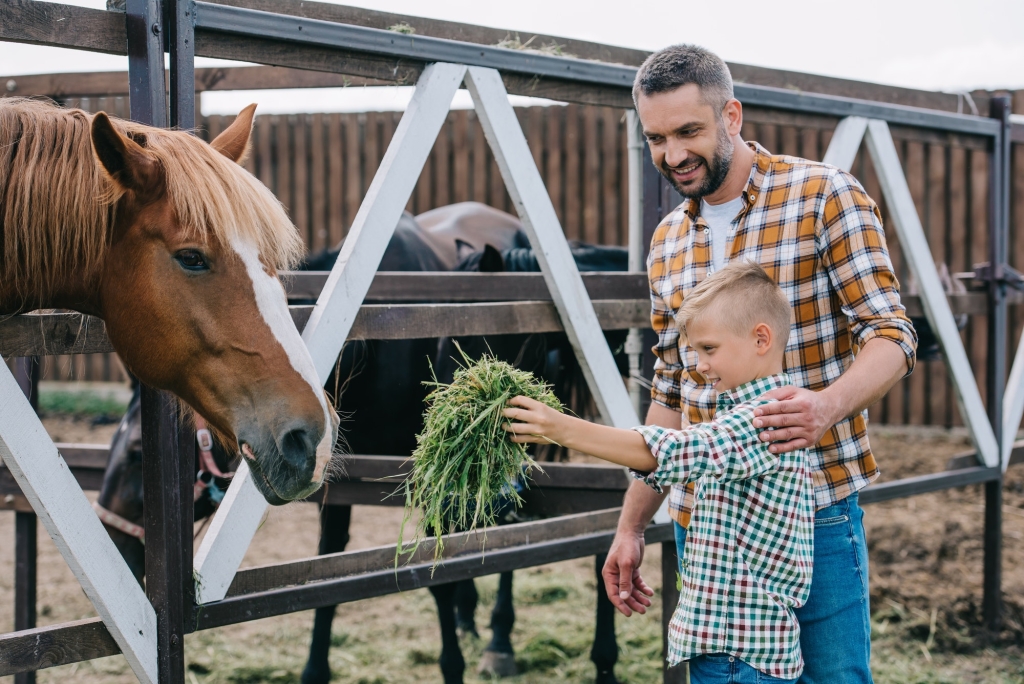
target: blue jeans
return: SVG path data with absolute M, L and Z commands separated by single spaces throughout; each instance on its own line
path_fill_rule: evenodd
M 726 654 L 712 654 L 699 656 L 689 661 L 689 672 L 691 684 L 797 684 L 797 679 L 780 679 L 761 672 L 739 659 Z
M 805 665 L 799 684 L 871 684 L 870 662 L 870 619 L 867 548 L 863 524 L 863 513 L 856 493 L 834 505 L 817 511 L 815 518 L 814 547 L 814 566 L 810 594 L 806 604 L 794 612 L 801 626 L 801 644 Z M 687 530 L 676 524 L 675 532 L 678 557 L 683 558 Z

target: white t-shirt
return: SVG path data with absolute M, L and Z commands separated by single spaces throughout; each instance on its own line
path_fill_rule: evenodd
M 724 265 L 726 258 L 726 249 L 731 231 L 732 222 L 743 207 L 743 199 L 741 195 L 734 199 L 718 205 L 712 205 L 702 199 L 701 204 L 700 214 L 710 229 L 710 240 L 712 259 L 712 266 L 715 271 L 719 270 Z

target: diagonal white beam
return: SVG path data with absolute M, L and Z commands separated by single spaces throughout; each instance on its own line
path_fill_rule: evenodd
M 1004 472 L 1008 466 L 1013 447 L 1018 429 L 1024 416 L 1024 336 L 1022 336 L 1018 346 L 1004 393 L 1003 424 L 1003 435 L 1001 461 L 1002 468 Z
M 585 288 L 545 186 L 533 158 L 498 71 L 480 67 L 468 67 L 466 85 L 472 96 L 477 113 L 510 195 L 526 231 L 567 334 L 602 416 L 609 424 L 619 427 L 630 427 L 640 423 L 632 405 Z
M 871 119 L 867 125 L 867 139 L 868 147 L 906 259 L 920 286 L 921 300 L 927 318 L 940 343 L 956 393 L 960 413 L 970 432 L 981 461 L 988 467 L 1000 466 L 1000 455 L 995 435 L 985 411 L 984 405 L 952 312 L 937 271 L 886 121 Z
M 463 65 L 437 63 L 428 66 L 420 77 L 413 97 L 399 124 L 344 242 L 340 254 L 302 334 L 322 383 L 326 381 L 337 359 L 386 249 L 449 111 L 452 100 L 462 82 L 466 69 Z M 250 470 L 244 465 L 239 469 L 196 555 L 194 565 L 197 576 L 196 599 L 200 604 L 223 599 L 267 508 L 267 504 L 252 482 Z
M 155 611 L 94 512 L 89 502 L 6 365 L 0 362 L 0 459 L 8 468 L 124 655 L 136 676 L 145 684 L 157 684 L 157 624 Z
M 868 120 L 862 117 L 855 117 L 851 116 L 841 120 L 835 130 L 823 159 L 823 163 L 833 165 L 847 172 L 851 171 L 855 159 L 866 131 Z

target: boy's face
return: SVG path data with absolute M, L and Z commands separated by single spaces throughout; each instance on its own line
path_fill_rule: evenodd
M 691 323 L 687 330 L 688 345 L 695 349 L 698 355 L 697 371 L 703 375 L 717 391 L 721 392 L 733 389 L 760 377 L 780 372 L 782 368 L 775 368 L 779 363 L 773 363 L 775 354 L 771 353 L 773 340 L 770 328 L 766 324 L 760 323 L 747 333 L 740 333 L 733 327 L 720 322 L 722 317 L 710 313 L 698 321 Z

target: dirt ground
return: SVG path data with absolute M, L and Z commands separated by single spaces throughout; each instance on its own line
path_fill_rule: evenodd
M 888 684 L 1024 683 L 1024 470 L 1010 470 L 1004 490 L 1003 584 L 1006 627 L 997 635 L 981 629 L 982 514 L 983 492 L 976 486 L 867 506 L 866 524 L 870 550 L 873 627 L 873 668 L 876 682 Z M 513 639 L 522 674 L 511 681 L 523 684 L 594 681 L 589 655 L 596 585 L 592 559 L 581 559 L 515 573 L 516 626 Z M 423 590 L 340 606 L 336 617 L 331 660 L 335 681 L 356 684 L 417 684 L 442 681 L 435 661 L 440 647 L 434 606 L 430 594 Z M 186 638 L 189 684 L 298 683 L 308 647 L 311 611 L 193 634 Z M 872 440 L 886 480 L 941 470 L 950 456 L 969 447 L 963 433 L 929 429 L 886 429 L 872 429 Z M 317 542 L 317 514 L 313 505 L 297 504 L 271 510 L 244 562 L 248 566 L 314 555 Z M 44 531 L 39 540 L 39 623 L 52 624 L 95 615 Z M 616 671 L 624 683 L 656 682 L 660 679 L 660 611 L 655 609 L 646 616 L 616 621 L 621 653 Z M 135 681 L 121 656 L 41 671 L 39 684 L 115 684 Z M 394 543 L 401 513 L 395 508 L 355 507 L 351 549 Z M 0 513 L 0 632 L 12 626 L 13 513 Z M 60 441 L 102 442 L 108 440 L 114 426 L 93 426 L 84 420 L 46 419 L 47 429 Z M 481 597 L 477 618 L 483 640 L 464 642 L 469 682 L 490 631 L 485 628 L 496 590 L 496 577 L 478 580 Z M 651 548 L 645 563 L 645 573 L 654 586 L 661 585 L 659 548 Z

